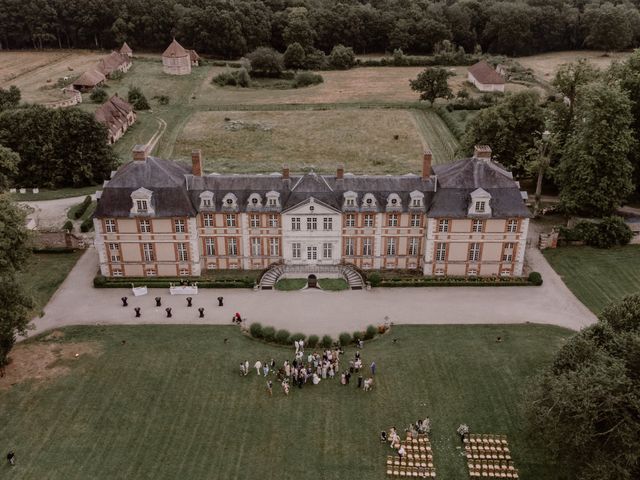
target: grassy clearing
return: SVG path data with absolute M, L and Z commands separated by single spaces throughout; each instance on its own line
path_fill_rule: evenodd
M 77 197 L 95 194 L 97 190 L 101 190 L 101 186 L 96 185 L 92 186 L 77 188 L 64 188 L 55 190 L 45 189 L 40 189 L 38 194 L 34 194 L 30 189 L 24 194 L 17 193 L 11 194 L 11 199 L 15 201 L 41 201 L 65 198 Z
M 322 279 L 318 279 L 318 286 L 324 290 L 331 291 L 340 291 L 349 289 L 348 283 L 342 278 L 326 278 Z
M 434 164 L 441 164 L 450 162 L 455 159 L 456 152 L 459 148 L 459 142 L 439 116 L 432 110 L 413 110 L 413 114 L 417 127 L 423 138 L 425 143 L 432 151 Z
M 555 270 L 562 278 L 571 291 L 592 311 L 597 314 L 609 303 L 616 301 L 629 294 L 639 293 L 640 287 L 640 245 L 630 245 L 624 247 L 612 248 L 607 250 L 588 247 L 565 247 L 544 251 L 545 256 Z
M 19 279 L 25 287 L 26 291 L 33 297 L 35 305 L 34 310 L 34 315 L 40 314 L 44 307 L 60 285 L 65 279 L 80 257 L 85 252 L 81 251 L 66 253 L 41 253 L 33 254 L 25 268 L 19 275 Z
M 301 171 L 313 167 L 316 171 L 333 172 L 337 163 L 344 163 L 347 171 L 358 173 L 418 173 L 421 167 L 422 141 L 409 112 L 400 110 L 363 110 L 353 109 L 306 112 L 296 111 L 256 112 L 198 112 L 191 117 L 175 144 L 174 158 L 189 159 L 191 150 L 196 147 L 203 149 L 206 170 L 222 172 L 257 172 L 266 173 L 280 170 L 283 163 L 288 163 L 293 171 Z M 243 122 L 239 130 L 229 129 L 234 121 Z
M 275 290 L 286 291 L 291 291 L 300 290 L 307 285 L 307 279 L 301 278 L 283 278 L 278 281 L 275 285 Z
M 433 425 L 432 439 L 438 478 L 459 479 L 468 478 L 455 430 L 459 423 L 467 422 L 476 433 L 507 433 L 514 459 L 523 478 L 555 479 L 553 468 L 529 446 L 523 428 L 521 405 L 528 379 L 547 363 L 572 332 L 555 327 L 534 325 L 502 326 L 398 326 L 388 335 L 366 345 L 362 353 L 365 365 L 375 359 L 378 369 L 375 388 L 370 394 L 329 380 L 291 392 L 286 398 L 277 384 L 272 398 L 266 394 L 263 377 L 238 375 L 239 362 L 275 359 L 279 365 L 293 354 L 293 349 L 266 345 L 240 335 L 235 326 L 151 326 L 75 327 L 64 329 L 63 345 L 97 344 L 98 355 L 83 355 L 63 361 L 69 374 L 39 383 L 21 383 L 0 392 L 0 438 L 9 439 L 6 448 L 15 448 L 19 463 L 10 473 L 13 479 L 46 478 L 52 480 L 131 478 L 248 479 L 385 479 L 385 457 L 392 450 L 378 442 L 378 432 L 393 425 L 401 429 L 414 420 L 430 415 Z M 354 355 L 354 348 L 347 348 L 345 361 Z M 38 339 L 31 339 L 29 344 L 44 343 Z M 496 344 L 497 335 L 505 340 Z M 288 453 L 295 452 L 295 462 Z

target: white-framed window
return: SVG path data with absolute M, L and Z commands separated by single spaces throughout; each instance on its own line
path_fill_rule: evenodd
M 469 269 L 467 273 L 468 276 L 473 277 L 474 277 L 478 275 L 478 270 L 476 269 Z
M 106 219 L 105 222 L 105 229 L 107 233 L 117 233 L 117 228 L 115 219 Z
M 252 194 L 249 198 L 248 204 L 252 207 L 260 207 L 262 203 L 262 202 L 261 198 L 259 194 Z
M 475 202 L 475 212 L 478 213 L 484 213 L 486 209 L 486 201 L 481 200 Z
M 182 276 L 188 276 L 189 274 L 189 269 L 187 268 L 181 268 L 179 271 L 179 275 Z
M 224 196 L 222 203 L 222 207 L 225 208 L 236 208 L 237 206 L 237 198 L 233 193 L 229 193 Z
M 444 276 L 445 274 L 445 270 L 442 268 L 436 268 L 435 271 L 435 276 Z
M 121 277 L 123 276 L 123 272 L 122 269 L 116 268 L 118 269 L 114 268 L 112 271 L 112 276 L 117 277 Z
M 238 256 L 237 239 L 235 238 L 228 238 L 227 241 L 227 255 L 230 256 Z
M 513 253 L 511 252 L 507 252 L 505 251 L 502 256 L 502 261 L 505 262 L 512 262 L 513 260 Z
M 178 243 L 177 246 L 178 253 L 178 257 L 179 261 L 184 262 L 188 261 L 188 255 L 187 244 L 185 243 Z
M 472 232 L 478 233 L 483 231 L 484 222 L 485 221 L 476 219 L 472 221 Z
M 237 223 L 236 215 L 234 214 L 226 214 L 226 226 L 229 227 L 236 227 Z
M 150 233 L 151 229 L 150 220 L 146 219 L 141 219 L 139 220 L 139 224 L 140 232 L 143 233 Z
M 372 214 L 365 214 L 364 217 L 364 227 L 373 227 L 374 225 L 374 215 Z
M 412 207 L 420 207 L 422 206 L 422 202 L 420 198 L 413 198 L 411 204 Z
M 209 213 L 205 213 L 204 215 L 203 213 L 203 223 L 204 227 L 213 227 L 214 225 L 214 219 L 213 214 Z
M 210 237 L 206 238 L 205 239 L 205 243 L 206 255 L 209 256 L 215 256 L 216 252 L 215 243 L 215 239 Z
M 143 251 L 144 261 L 147 262 L 153 262 L 154 260 L 154 253 L 153 244 L 149 243 L 143 243 Z
M 267 206 L 272 207 L 278 207 L 279 205 L 279 193 L 275 191 L 271 191 L 266 194 L 267 200 Z
M 421 225 L 421 215 L 419 214 L 412 214 L 411 217 L 411 224 L 410 222 L 411 227 L 420 227 Z
M 419 238 L 417 237 L 411 237 L 409 241 L 409 249 L 408 254 L 412 256 L 414 256 L 418 255 L 419 249 Z
M 355 227 L 355 214 L 347 214 L 345 220 L 345 226 L 348 227 Z
M 345 206 L 348 207 L 355 207 L 356 205 L 356 199 L 353 197 L 347 197 L 345 200 Z
M 272 215 L 269 215 L 269 227 L 272 228 L 276 228 L 279 226 L 279 222 L 278 215 L 274 214 L 270 214 Z
M 323 257 L 324 259 L 328 259 L 332 258 L 333 248 L 333 247 L 332 243 L 323 243 Z
M 387 203 L 387 207 L 397 207 L 401 206 L 401 202 L 400 198 L 397 194 L 393 193 L 388 196 Z
M 251 239 L 251 255 L 255 257 L 257 257 L 261 256 L 261 242 L 260 238 L 254 237 L 252 238 Z
M 148 211 L 148 200 L 139 199 L 137 200 L 136 201 L 136 208 L 138 213 L 147 213 Z
M 207 269 L 209 270 L 213 270 L 217 269 L 217 267 L 215 263 L 208 263 L 207 265 Z
M 436 244 L 436 251 L 435 260 L 438 262 L 444 262 L 446 258 L 446 247 L 447 247 L 446 243 L 441 242 Z
M 145 275 L 148 277 L 152 277 L 157 275 L 156 270 L 153 268 L 149 268 L 145 269 Z
M 507 277 L 511 276 L 511 270 L 509 269 L 502 269 L 500 273 L 501 276 L 503 277 Z
M 308 246 L 307 249 L 307 259 L 310 260 L 317 260 L 317 247 L 315 246 Z
M 212 199 L 210 198 L 202 198 L 201 205 L 203 207 L 208 208 L 212 207 Z
M 388 217 L 388 226 L 391 227 L 397 227 L 398 225 L 398 214 L 389 214 Z
M 269 244 L 270 256 L 279 256 L 279 239 L 277 238 L 270 238 L 269 240 Z
M 299 217 L 292 217 L 291 220 L 291 230 L 297 231 L 301 230 L 301 218 Z
M 300 259 L 301 257 L 301 244 L 299 243 L 292 243 L 292 257 L 295 259 Z
M 185 231 L 185 221 L 182 219 L 175 219 L 174 222 L 175 232 L 178 233 L 184 233 Z
M 253 228 L 259 228 L 260 226 L 260 215 L 256 214 L 251 214 L 250 217 L 250 227 Z
M 213 192 L 208 191 L 204 191 L 206 192 L 202 192 L 199 196 L 200 200 L 200 208 L 211 208 L 214 206 L 213 201 L 214 196 Z
M 120 248 L 119 244 L 115 243 L 109 243 L 109 247 L 110 257 L 111 262 L 119 262 L 121 261 L 120 252 Z
M 507 232 L 510 233 L 516 233 L 518 230 L 518 220 L 516 219 L 512 219 L 508 221 L 507 226 Z
M 447 219 L 440 219 L 438 225 L 438 232 L 448 232 L 449 230 L 449 220 Z
M 480 260 L 480 243 L 474 243 L 476 242 L 469 244 L 469 253 L 468 257 L 469 261 L 473 261 L 476 262 Z
M 333 219 L 330 217 L 323 217 L 323 230 L 327 231 L 333 229 Z
M 349 237 L 345 239 L 345 256 L 353 256 L 354 254 L 354 238 Z
M 365 256 L 371 256 L 372 254 L 372 239 L 368 237 L 364 238 L 363 237 L 362 250 L 362 255 Z
M 307 217 L 306 221 L 307 225 L 307 230 L 317 230 L 317 218 L 315 217 Z
M 376 206 L 376 202 L 375 197 L 370 193 L 366 193 L 363 199 L 363 206 L 366 207 L 374 207 Z
M 386 247 L 386 255 L 389 256 L 395 256 L 396 254 L 396 239 L 394 238 L 387 238 Z

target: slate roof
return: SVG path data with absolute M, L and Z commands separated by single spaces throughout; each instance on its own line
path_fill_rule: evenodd
M 492 67 L 483 59 L 469 68 L 468 71 L 470 73 L 474 76 L 477 81 L 483 84 L 504 84 L 505 82 L 504 78 Z
M 99 122 L 104 124 L 113 134 L 124 126 L 128 124 L 127 115 L 133 111 L 133 106 L 115 94 L 96 110 L 95 114 L 95 119 Z
M 357 175 L 345 174 L 341 180 L 335 176 L 312 173 L 291 176 L 287 181 L 280 174 L 262 175 L 258 174 L 192 175 L 190 165 L 150 157 L 144 162 L 131 162 L 122 167 L 104 189 L 95 216 L 128 216 L 131 208 L 131 193 L 141 187 L 153 190 L 152 202 L 158 216 L 193 216 L 200 208 L 200 194 L 208 190 L 214 194 L 213 207 L 206 210 L 225 211 L 228 207 L 222 204 L 224 197 L 231 192 L 236 197 L 239 211 L 255 210 L 249 203 L 250 194 L 256 193 L 262 196 L 263 212 L 275 209 L 266 205 L 266 194 L 271 191 L 279 192 L 280 207 L 274 210 L 285 211 L 305 202 L 311 197 L 339 211 L 343 210 L 345 191 L 357 192 L 356 207 L 346 207 L 343 211 L 386 212 L 389 194 L 398 194 L 401 202 L 396 211 L 426 211 L 432 217 L 466 218 L 471 192 L 481 187 L 491 194 L 490 204 L 493 217 L 501 218 L 530 216 L 520 194 L 519 186 L 501 166 L 485 159 L 470 158 L 445 165 L 433 166 L 435 177 L 424 180 L 418 175 L 388 176 Z M 424 208 L 411 207 L 411 194 L 414 190 L 424 193 Z M 369 193 L 376 198 L 376 207 L 363 206 L 364 196 Z
M 171 58 L 189 56 L 189 52 L 180 45 L 174 38 L 171 43 L 163 53 L 161 57 L 173 57 Z
M 74 81 L 73 84 L 75 86 L 77 85 L 83 87 L 93 87 L 100 84 L 106 80 L 105 76 L 101 72 L 94 70 L 88 70 L 82 74 L 79 78 Z

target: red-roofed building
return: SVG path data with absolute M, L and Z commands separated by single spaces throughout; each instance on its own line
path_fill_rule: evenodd
M 95 115 L 96 120 L 106 126 L 108 131 L 108 143 L 112 144 L 122 137 L 126 131 L 136 120 L 136 115 L 132 105 L 125 101 L 116 94 L 108 100 L 96 110 Z
M 504 92 L 505 84 L 505 79 L 493 68 L 485 61 L 483 60 L 471 66 L 468 70 L 468 81 L 474 85 L 480 92 Z

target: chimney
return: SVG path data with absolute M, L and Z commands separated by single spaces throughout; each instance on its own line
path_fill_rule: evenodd
M 285 180 L 289 180 L 290 178 L 290 172 L 289 167 L 286 163 L 282 168 L 282 179 Z
M 192 160 L 192 174 L 195 176 L 203 176 L 202 161 L 202 154 L 200 149 L 194 149 L 191 154 Z
M 422 175 L 422 180 L 428 180 L 431 175 L 432 157 L 432 153 L 430 149 L 425 149 L 423 156 Z
M 339 164 L 337 167 L 336 178 L 338 180 L 342 180 L 344 177 L 344 166 L 343 164 Z
M 147 156 L 147 152 L 146 145 L 135 145 L 132 150 L 133 156 L 133 160 L 136 161 L 143 162 L 146 160 Z
M 486 160 L 490 160 L 492 151 L 489 145 L 477 145 L 474 147 L 474 151 L 473 158 Z

